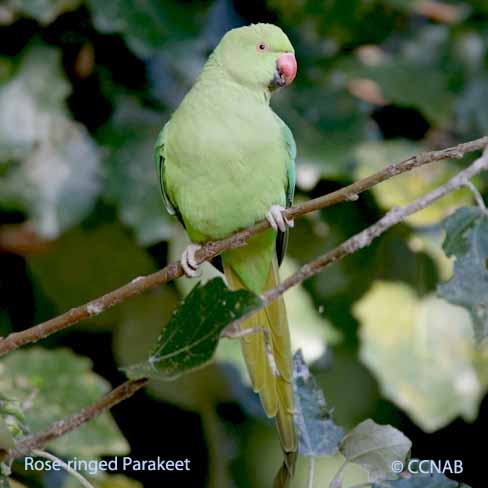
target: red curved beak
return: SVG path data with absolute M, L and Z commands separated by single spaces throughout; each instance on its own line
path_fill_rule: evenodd
M 284 80 L 287 85 L 291 84 L 296 76 L 297 70 L 297 62 L 294 54 L 290 53 L 281 54 L 277 60 L 277 69 L 279 73 Z

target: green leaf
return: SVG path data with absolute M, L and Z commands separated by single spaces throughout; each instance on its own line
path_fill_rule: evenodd
M 6 451 L 14 447 L 15 443 L 12 435 L 5 420 L 0 416 L 0 455 L 2 451 Z
M 296 286 L 287 291 L 284 297 L 286 307 L 291 339 L 292 350 L 301 349 L 304 359 L 310 363 L 317 360 L 325 354 L 328 346 L 338 343 L 341 339 L 341 335 L 326 318 L 324 314 L 319 312 L 313 303 L 312 299 L 303 286 Z M 239 370 L 244 383 L 251 384 L 239 341 L 221 341 L 218 347 L 216 355 L 217 360 L 230 362 Z M 285 279 L 298 269 L 297 263 L 287 256 L 280 267 L 281 280 Z M 177 253 L 172 253 L 177 260 L 181 255 L 183 248 Z
M 12 438 L 15 438 L 19 436 L 26 435 L 29 431 L 29 430 L 25 422 L 25 416 L 20 402 L 6 397 L 0 394 L 0 422 L 4 422 Z
M 53 21 L 61 14 L 67 11 L 76 9 L 81 4 L 81 0 L 6 0 L 6 5 L 2 5 L 2 8 L 6 10 L 3 13 L 3 19 L 8 15 L 12 23 L 16 17 L 23 15 L 31 17 L 40 22 L 41 24 L 46 25 Z
M 485 110 L 479 110 L 479 99 L 485 99 L 488 95 L 488 76 L 481 75 L 469 81 L 465 86 L 464 92 L 456 101 L 456 122 L 458 129 L 461 133 L 471 134 L 472 137 L 482 136 L 488 132 L 488 115 Z
M 120 219 L 134 231 L 140 244 L 149 245 L 162 240 L 167 240 L 172 234 L 176 219 L 171 219 L 164 208 L 158 179 L 154 166 L 154 145 L 158 134 L 167 118 L 161 114 L 144 108 L 127 99 L 121 99 L 110 123 L 100 131 L 99 138 L 106 151 L 104 163 L 107 175 L 106 197 L 117 206 Z
M 99 191 L 99 155 L 97 147 L 84 127 L 68 117 L 64 101 L 71 90 L 61 70 L 61 56 L 58 50 L 41 46 L 34 46 L 27 51 L 15 76 L 0 87 L 0 161 L 12 163 L 6 167 L 0 180 L 0 207 L 22 211 L 33 221 L 39 233 L 46 238 L 55 238 L 67 228 L 79 222 L 92 208 Z
M 293 371 L 295 398 L 295 424 L 297 428 L 299 443 L 299 454 L 306 456 L 329 456 L 337 453 L 339 444 L 344 436 L 344 432 L 342 428 L 336 425 L 332 419 L 331 414 L 322 391 L 311 374 L 300 350 L 295 353 L 293 360 Z
M 396 477 L 392 472 L 391 467 L 393 461 L 399 461 L 404 462 L 410 451 L 412 444 L 410 440 L 401 432 L 389 425 L 379 425 L 370 419 L 368 419 L 357 426 L 349 433 L 343 439 L 340 446 L 340 450 L 348 461 L 358 464 L 368 471 L 369 481 L 376 481 Z
M 439 295 L 454 304 L 459 305 L 468 310 L 472 318 L 476 337 L 481 342 L 488 334 L 488 215 L 478 207 L 473 208 L 463 208 L 458 210 L 444 221 L 443 225 L 446 233 L 446 237 L 443 246 L 446 256 L 455 256 L 454 271 L 453 277 L 446 283 L 439 286 L 438 291 Z
M 111 389 L 107 381 L 91 371 L 91 362 L 86 358 L 78 356 L 66 349 L 49 350 L 37 347 L 26 350 L 19 350 L 12 353 L 0 362 L 0 390 L 8 396 L 29 404 L 29 408 L 25 410 L 26 422 L 32 432 L 38 432 L 46 428 L 56 421 L 76 412 L 97 400 Z M 106 455 L 122 455 L 128 453 L 129 447 L 109 413 L 104 413 L 72 432 L 53 441 L 49 447 L 59 455 L 92 457 Z
M 221 278 L 216 278 L 202 286 L 198 284 L 174 312 L 172 318 L 164 328 L 158 340 L 157 347 L 147 361 L 124 369 L 130 378 L 149 377 L 169 380 L 206 364 L 212 359 L 222 331 L 228 324 L 261 305 L 261 301 L 258 296 L 247 290 L 232 291 L 227 288 Z
M 436 473 L 437 474 L 422 474 L 414 475 L 408 478 L 378 483 L 373 484 L 372 488 L 470 488 L 468 485 L 448 479 L 445 475 Z
M 142 483 L 120 474 L 115 474 L 111 475 L 99 471 L 96 476 L 88 476 L 89 480 L 94 482 L 94 486 L 98 488 L 143 488 Z M 79 481 L 71 476 L 67 476 L 65 482 L 63 483 L 62 488 L 79 488 L 80 486 Z
M 371 370 L 379 381 L 383 394 L 408 413 L 418 426 L 428 432 L 432 432 L 446 425 L 459 415 L 469 421 L 475 419 L 483 391 L 475 366 L 476 352 L 469 315 L 462 309 L 430 295 L 420 299 L 412 288 L 405 284 L 378 281 L 371 289 L 354 307 L 354 314 L 361 323 L 360 334 L 360 358 Z
M 432 124 L 441 124 L 446 122 L 450 116 L 454 98 L 448 88 L 446 72 L 422 66 L 422 76 L 418 76 L 417 70 L 418 64 L 407 61 L 401 62 L 394 62 L 376 67 L 366 69 L 365 76 L 369 77 L 380 85 L 386 100 L 397 105 L 415 108 L 421 112 Z
M 10 488 L 10 485 L 8 477 L 0 475 L 0 488 Z
M 320 177 L 335 179 L 350 177 L 350 164 L 357 142 L 366 138 L 368 131 L 366 114 L 357 109 L 357 101 L 348 95 L 344 90 L 322 85 L 314 88 L 302 89 L 296 87 L 292 91 L 277 95 L 272 102 L 274 108 L 281 117 L 285 120 L 292 130 L 299 150 L 297 154 L 297 186 L 308 190 L 307 173 L 314 171 Z M 310 105 L 310 100 L 314 100 L 313 106 Z
M 196 35 L 201 24 L 201 16 L 205 11 L 205 2 L 196 2 L 194 6 L 184 5 L 174 0 L 167 0 L 163 3 L 159 0 L 146 0 L 142 2 L 135 2 L 131 0 L 119 0 L 115 2 L 107 2 L 103 0 L 88 0 L 88 4 L 93 14 L 96 29 L 103 33 L 121 33 L 126 39 L 130 47 L 140 56 L 145 57 L 156 50 L 161 49 L 167 40 L 183 39 Z
M 67 232 L 49 248 L 48 252 L 29 258 L 29 268 L 43 292 L 54 304 L 58 311 L 62 312 L 93 299 L 129 282 L 136 277 L 153 272 L 156 268 L 149 255 L 144 249 L 139 248 L 134 240 L 119 224 L 98 225 L 95 229 L 83 229 L 77 228 Z M 123 312 L 123 304 L 93 319 L 100 323 L 112 325 L 116 317 Z
M 178 306 L 179 298 L 173 286 L 163 286 L 149 293 L 145 293 L 131 300 L 125 305 L 114 333 L 113 349 L 119 365 L 129 365 L 147 360 L 148 353 L 154 346 L 161 332 L 161 323 L 165 324 L 171 318 L 173 310 Z M 212 403 L 229 402 L 235 400 L 233 393 L 234 384 L 230 385 L 226 373 L 221 365 L 212 363 L 189 374 L 183 375 L 170 382 L 156 381 L 150 382 L 146 388 L 147 392 L 161 400 L 174 404 L 188 411 L 202 412 Z M 221 343 L 239 343 L 239 341 L 221 341 Z

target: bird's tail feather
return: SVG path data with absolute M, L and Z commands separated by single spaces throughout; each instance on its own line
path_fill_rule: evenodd
M 282 448 L 285 454 L 285 461 L 275 481 L 275 486 L 286 486 L 286 484 L 276 484 L 279 479 L 284 480 L 292 477 L 296 458 L 297 442 L 293 418 L 294 410 L 294 403 L 292 377 L 292 358 L 289 332 L 285 306 L 282 297 L 272 302 L 264 309 L 255 314 L 241 325 L 242 329 L 261 326 L 267 329 L 272 353 L 278 370 L 279 376 L 274 376 L 266 354 L 266 344 L 262 333 L 249 334 L 241 339 L 243 353 L 254 389 L 260 396 L 263 407 L 268 417 L 275 417 Z M 278 266 L 276 258 L 274 258 L 265 284 L 265 289 L 273 288 L 279 284 Z M 245 287 L 230 265 L 224 264 L 224 272 L 230 287 L 236 289 Z

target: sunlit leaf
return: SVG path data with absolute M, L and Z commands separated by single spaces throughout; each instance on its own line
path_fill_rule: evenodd
M 54 20 L 61 14 L 66 11 L 73 10 L 81 4 L 83 0 L 6 0 L 6 4 L 1 6 L 6 10 L 3 14 L 2 19 L 7 19 L 8 14 L 10 17 L 10 22 L 4 22 L 0 21 L 0 24 L 5 23 L 9 23 L 13 21 L 18 17 L 25 16 L 31 17 L 45 25 L 48 24 Z
M 225 285 L 222 279 L 216 278 L 202 286 L 198 284 L 174 312 L 172 318 L 164 328 L 159 338 L 157 347 L 146 362 L 125 368 L 126 373 L 132 378 L 147 376 L 162 379 L 173 379 L 184 373 L 208 363 L 213 356 L 223 329 L 234 320 L 261 305 L 261 299 L 247 290 L 230 291 Z
M 14 447 L 15 443 L 12 435 L 5 420 L 0 416 L 0 454 L 2 451 L 6 451 Z
M 98 149 L 85 128 L 67 116 L 64 102 L 70 89 L 60 67 L 60 52 L 52 48 L 36 46 L 28 50 L 15 76 L 0 87 L 0 160 L 15 160 L 6 170 L 0 182 L 0 207 L 24 211 L 34 223 L 40 235 L 50 238 L 57 237 L 63 230 L 79 221 L 92 208 L 99 191 L 99 156 Z
M 404 478 L 391 481 L 385 481 L 373 484 L 372 488 L 470 488 L 468 485 L 451 480 L 442 474 L 418 474 Z
M 438 289 L 440 296 L 452 303 L 463 307 L 468 310 L 472 318 L 477 339 L 481 340 L 488 335 L 488 272 L 487 268 L 488 258 L 488 215 L 478 207 L 461 208 L 445 220 L 444 225 L 446 236 L 443 246 L 446 256 L 455 256 L 454 275 L 447 283 L 440 285 Z
M 111 475 L 99 471 L 95 477 L 88 476 L 88 479 L 98 488 L 143 488 L 143 484 L 139 482 L 121 474 L 115 474 Z M 65 481 L 62 486 L 62 488 L 79 488 L 80 485 L 78 480 L 71 476 L 67 476 Z
M 394 478 L 396 476 L 391 469 L 393 461 L 399 461 L 403 462 L 407 457 L 410 451 L 412 444 L 410 440 L 401 432 L 389 425 L 379 425 L 369 419 L 360 424 L 345 436 L 341 443 L 340 450 L 348 461 L 358 464 L 368 471 L 369 481 L 374 481 Z
M 251 472 L 253 476 L 252 487 L 269 488 L 271 479 L 275 473 L 276 466 L 280 465 L 283 460 L 283 455 L 279 444 L 276 438 L 276 428 L 271 422 L 266 430 L 260 423 L 256 423 L 249 434 L 244 437 L 246 450 L 245 465 L 246 472 Z M 315 464 L 314 488 L 328 488 L 331 481 L 337 472 L 343 466 L 345 459 L 340 452 L 335 455 L 314 458 Z M 358 464 L 347 463 L 341 474 L 344 488 L 350 488 L 368 482 L 368 475 L 365 469 Z M 299 457 L 296 467 L 296 471 L 292 483 L 293 488 L 307 487 L 309 463 L 309 458 Z
M 67 349 L 47 350 L 37 347 L 31 349 L 15 351 L 0 361 L 0 390 L 6 395 L 26 403 L 25 416 L 26 422 L 32 432 L 38 432 L 69 415 L 94 402 L 110 390 L 110 385 L 104 379 L 92 372 L 91 363 L 87 358 L 77 356 Z M 48 446 L 59 455 L 89 457 L 107 455 L 119 455 L 128 453 L 129 447 L 109 413 L 104 413 L 72 432 L 53 441 Z
M 25 486 L 27 485 L 22 484 L 17 481 L 11 479 L 10 482 L 10 487 L 13 488 L 29 488 Z
M 428 165 L 415 171 L 405 173 L 373 187 L 372 191 L 381 206 L 387 209 L 397 206 L 407 205 L 415 199 L 439 186 L 444 183 L 456 173 L 456 169 L 445 164 L 439 165 Z M 397 163 L 418 152 L 419 148 L 404 141 L 397 140 L 384 142 L 367 142 L 360 145 L 355 152 L 358 164 L 356 171 L 356 178 L 366 177 L 392 163 Z M 406 221 L 414 225 L 429 225 L 437 223 L 454 209 L 460 206 L 469 204 L 473 199 L 467 190 L 460 190 L 449 194 L 423 210 L 408 217 Z
M 311 374 L 303 358 L 301 351 L 294 354 L 293 365 L 293 371 L 295 398 L 295 423 L 298 432 L 299 446 L 299 451 L 301 455 L 314 457 L 319 456 L 329 456 L 337 453 L 339 444 L 344 436 L 343 428 L 337 426 L 332 419 L 330 410 L 326 403 L 324 395 L 322 391 Z
M 379 380 L 384 395 L 406 411 L 421 428 L 430 432 L 443 427 L 459 415 L 468 420 L 474 419 L 483 393 L 474 365 L 475 351 L 471 322 L 468 315 L 462 308 L 451 305 L 430 295 L 420 300 L 409 286 L 400 283 L 379 282 L 355 305 L 354 313 L 361 323 L 361 358 Z

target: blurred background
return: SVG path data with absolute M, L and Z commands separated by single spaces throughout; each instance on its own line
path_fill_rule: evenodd
M 165 265 L 178 256 L 186 241 L 178 223 L 164 212 L 153 162 L 153 147 L 157 134 L 193 82 L 212 49 L 227 29 L 257 21 L 273 22 L 284 29 L 295 46 L 300 71 L 293 86 L 275 95 L 272 105 L 294 132 L 298 148 L 296 202 L 324 194 L 424 149 L 441 148 L 488 134 L 488 3 L 483 0 L 449 1 L 419 0 L 272 0 L 257 2 L 222 0 L 191 1 L 155 0 L 5 0 L 0 3 L 0 335 L 27 328 Z M 464 311 L 436 298 L 436 285 L 449 278 L 453 264 L 443 255 L 441 220 L 455 208 L 473 203 L 469 192 L 458 191 L 385 234 L 370 247 L 330 267 L 287 295 L 295 348 L 300 347 L 323 389 L 336 422 L 347 429 L 367 418 L 399 428 L 413 441 L 413 456 L 424 459 L 462 459 L 465 473 L 449 476 L 474 485 L 483 470 L 481 451 L 472 440 L 488 429 L 488 351 L 474 348 L 470 320 Z M 95 486 L 127 488 L 174 486 L 177 482 L 196 487 L 268 487 L 281 458 L 273 425 L 263 415 L 243 373 L 238 344 L 222 340 L 216 363 L 171 383 L 154 383 L 107 415 L 52 445 L 52 450 L 62 457 L 108 458 L 129 452 L 135 458 L 191 459 L 191 472 L 129 472 L 94 478 Z M 118 367 L 144 359 L 173 309 L 195 283 L 183 278 L 123 304 L 95 318 L 1 359 L 0 393 L 27 401 L 26 423 L 34 431 L 82 407 L 125 379 Z M 390 207 L 408 202 L 445 181 L 467 163 L 468 157 L 460 162 L 441 162 L 382 184 L 353 202 L 341 204 L 298 220 L 291 234 L 284 275 L 378 219 Z M 68 488 L 76 485 L 60 473 L 29 473 L 17 462 L 13 477 L 29 487 Z M 342 461 L 339 456 L 317 461 L 317 478 L 324 487 Z M 345 470 L 345 487 L 366 480 L 360 467 Z M 305 486 L 306 463 L 300 460 L 296 486 Z M 474 181 L 483 193 L 487 179 Z

